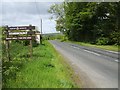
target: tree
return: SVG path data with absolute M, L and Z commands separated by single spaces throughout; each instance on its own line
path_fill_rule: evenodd
M 67 36 L 69 40 L 80 41 L 95 43 L 104 44 L 118 44 L 120 43 L 118 39 L 119 37 L 120 39 L 120 2 L 98 2 L 64 2 L 64 3 L 51 6 L 49 12 L 56 16 L 56 21 L 57 23 L 56 28 L 57 30 L 62 32 Z M 102 43 L 100 43 L 101 41 L 102 39 Z
M 55 18 L 56 20 L 57 25 L 56 26 L 56 30 L 61 32 L 64 33 L 64 28 L 65 30 L 64 23 L 65 18 L 64 15 L 64 3 L 60 4 L 56 4 L 52 5 L 48 11 L 48 12 L 52 14 L 51 19 Z

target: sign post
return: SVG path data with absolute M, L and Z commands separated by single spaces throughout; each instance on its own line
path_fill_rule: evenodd
M 33 36 L 32 38 L 32 33 L 30 33 L 31 38 L 30 43 L 30 57 L 32 58 L 33 51 L 32 46 L 32 42 Z M 29 27 L 30 32 L 32 32 L 32 26 L 30 24 Z
M 10 61 L 10 57 L 9 48 L 9 40 L 6 40 L 6 53 L 8 60 L 9 61 Z M 6 33 L 5 31 L 6 34 L 6 37 L 9 37 L 8 28 L 8 26 L 6 26 L 5 29 Z

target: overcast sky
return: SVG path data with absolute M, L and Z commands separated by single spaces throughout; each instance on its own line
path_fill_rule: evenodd
M 56 32 L 55 26 L 56 22 L 53 20 L 48 19 L 50 18 L 51 14 L 50 15 L 47 11 L 54 2 L 36 2 L 38 3 L 32 2 L 2 2 L 2 7 L 1 6 L 0 4 L 0 9 L 2 8 L 2 12 L 0 12 L 0 15 L 2 15 L 2 25 L 16 26 L 21 25 L 27 25 L 31 24 L 39 27 L 40 30 L 40 20 L 42 17 L 43 25 L 43 33 L 52 33 Z M 56 3 L 58 3 L 57 1 Z

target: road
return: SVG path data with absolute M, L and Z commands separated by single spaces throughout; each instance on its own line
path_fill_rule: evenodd
M 65 43 L 67 42 L 62 42 L 55 40 L 50 40 L 49 42 L 54 46 L 56 50 L 60 52 L 63 56 L 67 58 L 67 60 L 70 64 L 73 69 L 74 69 L 75 73 L 77 73 L 81 79 L 82 81 L 83 88 L 118 88 L 118 59 L 116 58 L 110 57 L 110 56 L 99 53 L 92 51 L 91 52 L 91 48 L 89 49 L 82 48 L 82 46 L 78 47 L 75 46 L 75 44 Z

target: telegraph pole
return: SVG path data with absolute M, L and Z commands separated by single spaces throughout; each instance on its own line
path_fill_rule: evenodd
M 40 40 L 40 44 L 42 44 L 42 18 L 41 20 L 41 31 Z

